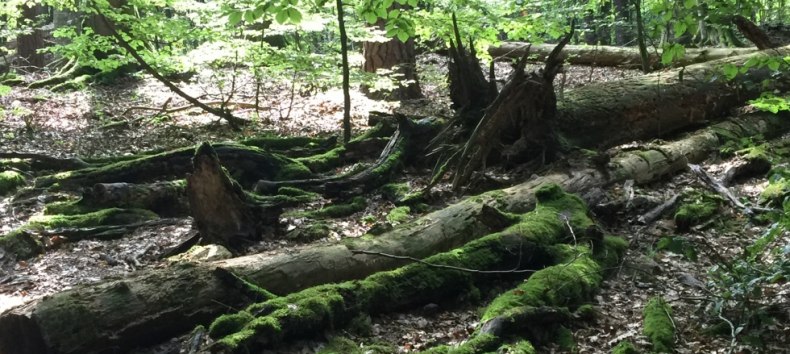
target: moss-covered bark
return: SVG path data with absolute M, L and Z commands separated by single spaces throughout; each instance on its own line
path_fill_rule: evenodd
M 0 196 L 8 194 L 14 191 L 19 187 L 25 185 L 26 182 L 24 177 L 18 172 L 14 171 L 4 171 L 0 173 Z
M 675 339 L 675 328 L 671 318 L 672 314 L 671 307 L 660 297 L 654 297 L 648 301 L 643 312 L 644 319 L 643 326 L 643 332 L 653 345 L 653 351 L 660 353 L 672 353 Z
M 538 205 L 534 211 L 526 214 L 514 225 L 501 232 L 489 235 L 452 251 L 431 256 L 424 261 L 439 267 L 421 263 L 413 264 L 391 271 L 377 273 L 363 280 L 317 286 L 283 297 L 252 305 L 239 313 L 222 316 L 213 323 L 211 335 L 218 340 L 215 349 L 226 351 L 241 351 L 262 345 L 271 345 L 285 339 L 308 335 L 324 328 L 342 326 L 360 313 L 372 313 L 396 310 L 456 296 L 460 293 L 476 293 L 478 288 L 491 286 L 496 277 L 484 272 L 508 269 L 530 269 L 550 264 L 569 257 L 569 253 L 554 245 L 569 240 L 568 224 L 575 230 L 585 230 L 593 224 L 587 216 L 584 203 L 576 197 L 563 193 L 558 186 L 548 186 L 537 192 Z M 522 276 L 528 273 L 516 271 L 509 273 L 505 271 L 501 276 Z M 585 257 L 584 270 L 598 264 Z M 441 266 L 476 270 L 481 272 L 448 269 Z M 584 291 L 568 290 L 568 294 L 588 294 Z M 556 297 L 568 295 L 563 292 Z M 562 215 L 567 215 L 567 224 Z M 527 257 L 518 257 L 520 253 Z M 519 263 L 520 259 L 529 259 Z
M 97 183 L 113 183 L 117 182 L 140 183 L 161 180 L 182 179 L 191 169 L 191 159 L 195 148 L 188 147 L 150 155 L 140 156 L 132 159 L 113 162 L 104 165 L 54 174 L 37 178 L 35 183 L 37 187 L 49 187 L 57 183 L 61 187 L 91 186 Z M 287 180 L 308 178 L 313 175 L 308 168 L 301 163 L 286 157 L 268 152 L 258 148 L 234 144 L 219 144 L 214 147 L 218 156 L 234 178 L 244 185 L 251 185 L 260 179 L 275 180 Z

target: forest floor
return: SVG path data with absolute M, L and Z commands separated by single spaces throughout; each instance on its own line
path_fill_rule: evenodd
M 577 353 L 606 353 L 621 340 L 631 340 L 644 350 L 649 346 L 642 332 L 642 309 L 649 298 L 661 294 L 673 308 L 672 317 L 677 333 L 677 353 L 790 353 L 790 283 L 779 283 L 769 287 L 763 301 L 776 303 L 785 313 L 784 320 L 769 325 L 759 336 L 763 346 L 746 346 L 743 334 L 735 347 L 731 347 L 731 336 L 706 334 L 706 328 L 722 322 L 710 309 L 713 288 L 708 285 L 711 268 L 733 258 L 767 231 L 767 226 L 755 225 L 739 211 L 722 204 L 714 217 L 686 232 L 678 232 L 670 215 L 646 226 L 636 221 L 644 212 L 683 191 L 707 189 L 689 171 L 662 182 L 643 186 L 617 185 L 606 191 L 609 201 L 624 201 L 626 207 L 599 217 L 609 232 L 626 237 L 632 243 L 621 268 L 613 270 L 595 299 L 599 316 L 592 322 L 580 322 L 573 328 Z M 233 131 L 213 117 L 192 109 L 163 114 L 157 110 L 182 106 L 183 102 L 149 77 L 123 79 L 111 85 L 96 85 L 78 92 L 61 93 L 15 88 L 11 94 L 0 98 L 0 106 L 6 107 L 0 119 L 0 152 L 28 152 L 59 156 L 97 157 L 130 154 L 151 150 L 189 146 L 204 141 L 219 142 L 274 132 L 286 135 L 326 135 L 338 133 L 342 116 L 342 97 L 337 89 L 319 92 L 283 85 L 266 87 L 259 109 L 240 109 L 233 112 L 254 122 L 240 131 Z M 168 266 L 160 257 L 166 250 L 192 235 L 191 220 L 185 218 L 171 225 L 142 227 L 123 239 L 104 241 L 86 240 L 55 245 L 43 255 L 22 262 L 0 253 L 0 313 L 21 303 L 79 285 L 123 277 L 138 269 Z M 483 304 L 451 303 L 431 304 L 415 311 L 374 316 L 365 330 L 340 330 L 326 333 L 324 337 L 294 343 L 282 352 L 307 353 L 317 352 L 333 336 L 345 336 L 360 344 L 383 343 L 396 346 L 399 352 L 413 352 L 436 345 L 462 343 L 475 328 Z M 411 115 L 451 117 L 445 81 L 446 62 L 438 56 L 421 57 L 423 99 L 402 104 L 370 100 L 356 90 L 352 96 L 352 121 L 357 131 L 366 129 L 368 112 L 397 110 Z M 344 237 L 359 237 L 388 214 L 394 205 L 377 195 L 369 195 L 367 208 L 349 217 L 331 220 L 330 237 L 313 242 L 333 242 Z M 589 83 L 639 75 L 637 71 L 569 66 L 561 89 L 569 89 Z M 12 208 L 9 197 L 0 200 L 0 235 L 13 230 L 42 209 L 44 200 L 22 208 Z M 205 100 L 222 99 L 222 94 L 210 83 L 217 78 L 199 75 L 197 80 L 182 85 L 186 91 Z M 753 177 L 739 182 L 733 191 L 738 196 L 754 203 L 767 183 L 765 177 Z M 694 255 L 673 253 L 658 248 L 659 239 L 672 236 L 689 240 Z M 305 245 L 291 240 L 271 240 L 256 246 L 256 252 L 282 252 Z M 254 95 L 250 79 L 240 74 L 233 101 L 250 102 Z M 733 160 L 712 156 L 702 167 L 719 178 Z M 402 179 L 415 190 L 424 185 L 430 171 L 409 170 Z M 136 353 L 177 353 L 183 337 L 153 348 L 140 349 Z M 459 197 L 445 191 L 431 208 L 438 209 Z M 288 228 L 304 221 L 296 218 L 284 220 Z M 498 66 L 498 77 L 504 77 L 509 68 Z M 560 352 L 559 347 L 545 347 L 539 352 Z M 592 210 L 601 213 L 602 206 Z

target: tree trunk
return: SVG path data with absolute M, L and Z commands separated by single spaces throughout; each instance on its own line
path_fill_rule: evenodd
M 641 68 L 641 58 L 638 48 L 630 47 L 598 46 L 567 45 L 563 52 L 562 59 L 573 65 L 612 66 L 618 66 L 632 68 Z M 529 59 L 539 62 L 544 62 L 554 47 L 554 44 L 532 44 L 520 42 L 507 42 L 495 47 L 488 47 L 489 54 L 495 57 L 507 57 L 517 59 L 522 57 L 528 47 L 532 57 Z M 673 65 L 682 66 L 735 56 L 743 55 L 756 52 L 757 48 L 706 48 L 702 49 L 692 48 L 686 48 L 685 57 L 677 60 Z M 658 68 L 661 58 L 660 53 L 650 53 L 648 58 L 651 68 Z
M 45 64 L 45 55 L 42 53 L 38 53 L 38 49 L 43 49 L 46 45 L 44 39 L 45 32 L 39 28 L 41 27 L 42 15 L 46 15 L 46 8 L 41 5 L 24 5 L 22 9 L 22 14 L 25 24 L 31 26 L 32 33 L 17 35 L 17 51 L 18 57 L 23 61 L 20 65 L 29 67 L 34 70 L 43 68 Z
M 727 114 L 730 109 L 740 106 L 748 100 L 756 97 L 766 89 L 757 84 L 767 79 L 776 87 L 768 89 L 785 89 L 789 82 L 787 74 L 782 78 L 771 77 L 771 70 L 760 69 L 750 70 L 729 82 L 722 77 L 721 68 L 726 62 L 739 66 L 753 58 L 764 58 L 770 56 L 785 56 L 790 54 L 790 45 L 761 52 L 692 65 L 683 68 L 659 72 L 623 80 L 600 83 L 586 86 L 565 92 L 563 100 L 558 101 L 557 116 L 560 134 L 572 145 L 583 147 L 607 147 L 635 140 L 665 137 L 679 130 L 703 124 Z
M 732 122 L 724 122 L 672 143 L 639 151 L 625 151 L 612 158 L 605 171 L 589 166 L 560 170 L 509 188 L 472 197 L 434 212 L 378 237 L 349 240 L 339 244 L 307 247 L 291 254 L 269 255 L 253 255 L 200 265 L 179 266 L 145 271 L 127 279 L 83 286 L 44 298 L 11 310 L 0 317 L 0 352 L 7 354 L 58 353 L 80 353 L 98 351 L 127 351 L 133 347 L 154 343 L 207 322 L 229 308 L 238 308 L 245 300 L 243 294 L 229 287 L 214 275 L 214 269 L 220 267 L 277 294 L 285 294 L 319 284 L 362 278 L 376 272 L 404 265 L 404 261 L 384 257 L 354 256 L 352 250 L 363 250 L 422 258 L 451 249 L 496 230 L 500 223 L 493 229 L 484 223 L 484 206 L 492 206 L 507 212 L 524 213 L 534 208 L 534 193 L 539 187 L 549 183 L 560 184 L 566 191 L 584 193 L 606 185 L 632 179 L 639 183 L 648 183 L 686 168 L 687 163 L 703 161 L 724 139 L 737 139 L 755 134 L 778 135 L 790 128 L 786 118 L 758 112 Z M 595 203 L 594 193 L 582 196 Z
M 414 38 L 410 38 L 404 42 L 397 38 L 392 38 L 386 41 L 371 41 L 363 43 L 363 54 L 364 58 L 363 71 L 375 74 L 379 69 L 393 70 L 393 80 L 398 81 L 395 89 L 388 92 L 370 92 L 368 87 L 362 87 L 369 97 L 376 98 L 384 98 L 392 100 L 401 100 L 421 98 L 422 95 L 417 74 L 416 65 L 415 45 Z M 384 21 L 380 21 L 375 25 L 380 30 L 384 30 Z M 392 9 L 399 10 L 399 4 L 393 4 Z

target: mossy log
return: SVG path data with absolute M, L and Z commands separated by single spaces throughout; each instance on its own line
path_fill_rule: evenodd
M 545 186 L 536 192 L 538 203 L 534 211 L 522 215 L 515 224 L 500 232 L 490 234 L 454 250 L 434 255 L 424 261 L 386 272 L 380 272 L 361 280 L 317 286 L 287 296 L 253 304 L 240 312 L 219 317 L 211 326 L 209 333 L 217 341 L 212 351 L 227 352 L 247 352 L 274 345 L 285 339 L 304 338 L 324 329 L 341 327 L 360 313 L 377 313 L 399 310 L 456 297 L 460 294 L 473 294 L 490 287 L 505 278 L 518 279 L 526 276 L 534 270 L 566 258 L 569 254 L 559 244 L 564 241 L 572 241 L 571 230 L 586 230 L 593 226 L 592 220 L 587 216 L 584 202 L 577 197 L 564 193 L 557 185 Z M 569 294 L 592 292 L 587 286 L 582 290 L 569 287 L 556 298 Z M 590 240 L 581 237 L 576 241 L 604 246 L 600 239 Z M 608 250 L 622 255 L 625 247 Z M 598 253 L 606 253 L 601 248 Z M 585 275 L 584 280 L 592 276 Z M 600 282 L 600 274 L 596 279 Z
M 441 126 L 441 120 L 430 118 L 413 121 L 399 114 L 398 118 L 399 124 L 398 129 L 389 140 L 377 159 L 372 165 L 361 171 L 345 175 L 338 175 L 321 178 L 274 181 L 268 180 L 262 180 L 257 182 L 254 188 L 255 192 L 261 194 L 269 194 L 281 187 L 295 187 L 317 192 L 332 197 L 351 196 L 377 188 L 387 183 L 394 174 L 407 163 L 415 160 L 414 158 L 427 146 L 427 142 Z M 306 159 L 297 159 L 308 165 L 314 165 L 315 162 L 306 161 Z
M 742 105 L 747 100 L 755 97 L 766 89 L 759 83 L 767 79 L 779 88 L 786 88 L 790 83 L 787 75 L 778 78 L 768 69 L 752 69 L 730 81 L 725 81 L 722 66 L 726 64 L 741 66 L 747 61 L 774 56 L 790 56 L 790 45 L 765 51 L 707 62 L 622 80 L 593 84 L 566 91 L 563 99 L 557 101 L 557 114 L 558 132 L 572 145 L 583 147 L 608 147 L 635 140 L 666 137 L 675 132 L 721 118 L 732 108 Z
M 631 68 L 641 68 L 641 58 L 638 48 L 634 47 L 600 46 L 590 45 L 567 45 L 563 51 L 562 60 L 574 65 L 609 66 L 615 66 Z M 488 47 L 489 54 L 494 57 L 506 57 L 516 59 L 522 58 L 529 47 L 530 60 L 537 62 L 544 62 L 554 48 L 554 44 L 533 44 L 521 42 L 505 42 L 497 46 Z M 757 52 L 757 48 L 712 48 L 686 48 L 684 57 L 676 60 L 672 65 L 678 67 Z M 661 66 L 661 50 L 657 53 L 649 53 L 649 63 L 652 68 L 657 68 Z
M 118 182 L 139 183 L 161 180 L 182 179 L 192 168 L 191 159 L 194 153 L 194 148 L 188 147 L 151 155 L 146 155 L 109 163 L 98 166 L 64 172 L 37 178 L 35 183 L 36 187 L 49 187 L 57 183 L 61 188 L 75 188 L 83 186 L 91 186 L 97 183 L 114 183 Z M 251 185 L 260 179 L 281 180 L 288 180 L 311 177 L 312 173 L 303 164 L 281 155 L 270 153 L 259 148 L 233 144 L 216 144 L 214 148 L 218 156 L 234 178 L 244 185 Z
M 113 183 L 99 183 L 84 191 L 80 199 L 72 201 L 58 202 L 47 204 L 45 208 L 45 214 L 61 214 L 72 215 L 111 207 L 148 209 L 164 217 L 185 216 L 189 214 L 189 207 L 186 196 L 185 187 L 187 183 L 183 180 L 157 182 L 148 184 L 137 184 L 121 182 Z
M 673 352 L 675 337 L 675 327 L 672 318 L 672 308 L 660 297 L 654 297 L 649 300 L 643 311 L 644 320 L 643 323 L 643 334 L 648 337 L 653 346 L 653 352 L 658 353 L 669 353 Z
M 534 193 L 538 187 L 550 183 L 560 184 L 567 191 L 583 193 L 608 184 L 633 179 L 640 183 L 647 183 L 686 168 L 687 163 L 703 161 L 723 141 L 756 134 L 775 135 L 787 131 L 789 119 L 769 114 L 758 113 L 746 116 L 733 122 L 724 122 L 671 143 L 638 151 L 625 151 L 612 158 L 605 172 L 595 167 L 579 167 L 572 170 L 558 169 L 513 187 L 472 197 L 424 216 L 377 237 L 366 236 L 337 244 L 308 247 L 290 254 L 245 256 L 198 266 L 175 267 L 164 270 L 145 270 L 124 280 L 78 287 L 14 309 L 0 316 L 0 351 L 7 353 L 41 353 L 43 348 L 55 353 L 78 353 L 104 348 L 127 348 L 163 340 L 207 321 L 231 307 L 236 307 L 245 300 L 243 296 L 229 289 L 213 275 L 213 268 L 221 267 L 277 294 L 286 294 L 320 284 L 363 278 L 376 272 L 402 266 L 404 261 L 379 257 L 354 257 L 352 250 L 357 249 L 422 258 L 457 247 L 494 231 L 483 223 L 483 205 L 514 213 L 526 213 L 534 207 Z M 27 348 L 19 343 L 32 343 Z M 4 332 L 8 328 L 13 328 L 15 332 Z M 17 333 L 11 337 L 4 333 Z

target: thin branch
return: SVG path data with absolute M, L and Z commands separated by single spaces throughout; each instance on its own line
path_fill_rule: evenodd
M 98 17 L 107 27 L 120 46 L 129 54 L 150 74 L 172 91 L 186 100 L 190 103 L 202 109 L 207 112 L 227 120 L 232 128 L 236 129 L 246 121 L 233 115 L 228 109 L 215 109 L 201 102 L 195 98 L 187 94 L 171 82 L 164 77 L 141 57 L 137 52 L 123 37 L 115 28 L 115 24 L 110 21 L 94 3 L 93 8 L 97 13 Z

